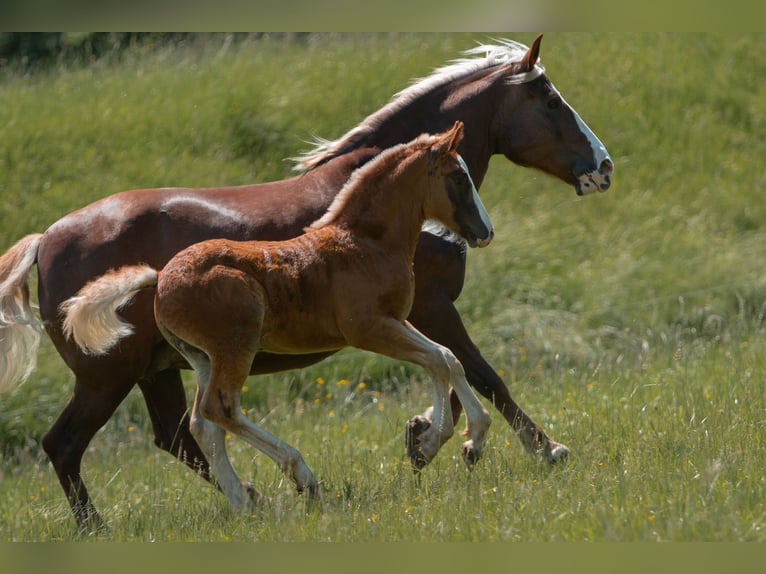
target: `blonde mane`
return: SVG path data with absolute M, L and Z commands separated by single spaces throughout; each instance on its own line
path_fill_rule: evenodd
M 296 162 L 294 169 L 298 171 L 310 170 L 327 160 L 351 149 L 386 120 L 406 107 L 415 100 L 439 87 L 484 70 L 520 61 L 528 50 L 527 46 L 510 39 L 493 40 L 497 44 L 482 44 L 463 52 L 463 58 L 456 59 L 441 67 L 436 69 L 427 77 L 416 80 L 408 87 L 395 94 L 389 103 L 366 118 L 358 125 L 336 140 L 315 139 L 315 147 L 300 156 L 291 159 Z M 544 73 L 544 69 L 538 61 L 530 72 L 509 75 L 504 81 L 514 84 L 529 82 Z

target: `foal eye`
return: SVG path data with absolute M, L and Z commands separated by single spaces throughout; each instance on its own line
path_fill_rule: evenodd
M 561 104 L 561 100 L 559 96 L 552 98 L 547 102 L 547 107 L 552 110 L 556 110 L 560 108 Z
M 451 178 L 457 181 L 463 181 L 467 179 L 467 175 L 465 171 L 461 169 L 456 169 L 458 170 L 453 171 L 451 175 Z

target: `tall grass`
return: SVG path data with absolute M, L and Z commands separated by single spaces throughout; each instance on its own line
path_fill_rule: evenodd
M 84 462 L 85 479 L 111 530 L 99 538 L 114 540 L 342 540 L 346 541 L 765 540 L 766 445 L 765 343 L 766 281 L 760 267 L 766 253 L 766 204 L 763 200 L 766 121 L 762 63 L 750 56 L 763 50 L 764 36 L 705 34 L 548 34 L 543 41 L 542 58 L 550 78 L 609 148 L 617 167 L 609 193 L 579 200 L 566 185 L 495 157 L 481 192 L 498 232 L 492 248 L 469 254 L 468 278 L 458 305 L 474 339 L 526 411 L 573 451 L 568 464 L 550 468 L 528 457 L 496 413 L 485 457 L 471 473 L 463 467 L 455 438 L 416 481 L 409 471 L 401 443 L 404 420 L 428 405 L 429 383 L 418 369 L 355 351 L 343 352 L 312 368 L 249 380 L 243 400 L 250 417 L 300 449 L 322 484 L 324 511 L 309 512 L 269 460 L 234 438 L 229 442 L 236 468 L 269 496 L 269 504 L 246 517 L 230 516 L 224 498 L 151 444 L 151 428 L 140 396 L 133 392 L 93 442 Z M 335 138 L 386 102 L 392 94 L 486 36 L 460 35 L 317 36 L 299 41 L 266 38 L 237 45 L 213 44 L 184 49 L 136 47 L 119 61 L 58 69 L 31 77 L 7 76 L 0 85 L 0 246 L 5 249 L 24 233 L 41 230 L 65 213 L 104 195 L 137 186 L 233 184 L 287 177 L 291 165 L 282 159 L 299 153 L 313 135 Z M 72 376 L 47 342 L 37 370 L 25 386 L 0 397 L 0 538 L 7 540 L 68 540 L 79 538 L 53 471 L 37 445 L 71 393 Z

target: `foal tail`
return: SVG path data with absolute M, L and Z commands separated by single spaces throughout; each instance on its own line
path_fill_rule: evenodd
M 30 294 L 28 282 L 30 269 L 36 263 L 38 248 L 43 234 L 32 234 L 23 238 L 0 257 L 0 393 L 10 389 L 13 385 L 24 381 L 35 368 L 37 352 L 40 340 L 41 322 L 34 313 L 30 300 Z
M 117 314 L 117 310 L 128 304 L 140 289 L 157 286 L 158 271 L 147 265 L 135 265 L 113 270 L 85 285 L 76 295 L 60 304 L 60 312 L 64 315 L 63 332 L 67 338 L 72 338 L 85 354 L 103 355 L 120 340 L 134 332 L 133 326 L 121 320 Z

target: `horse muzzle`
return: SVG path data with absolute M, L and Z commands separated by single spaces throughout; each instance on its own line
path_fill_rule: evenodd
M 575 185 L 575 190 L 578 196 L 588 195 L 597 191 L 602 192 L 606 191 L 611 186 L 611 176 L 614 169 L 614 165 L 610 158 L 606 157 L 600 164 L 598 170 L 587 172 L 577 176 L 577 181 Z

